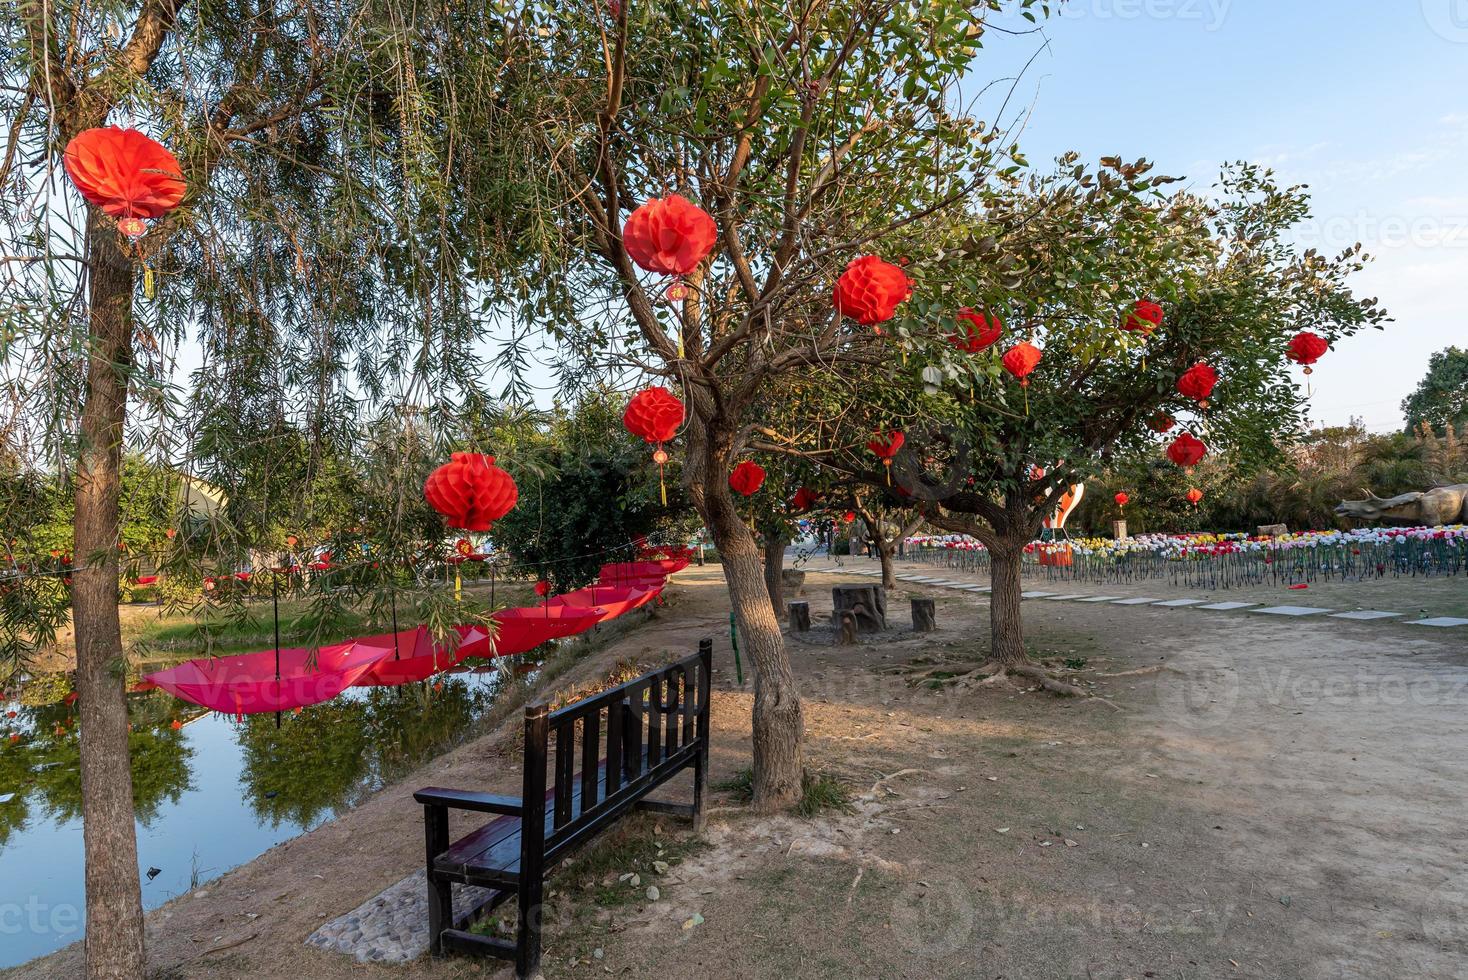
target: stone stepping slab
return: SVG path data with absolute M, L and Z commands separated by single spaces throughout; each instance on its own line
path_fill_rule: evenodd
M 1045 597 L 1047 601 L 1073 601 L 1085 598 L 1082 594 L 1059 594 Z
M 427 913 L 427 889 L 425 872 L 419 871 L 401 880 L 353 910 L 324 924 L 306 939 L 305 945 L 351 956 L 359 962 L 407 963 L 427 952 L 429 943 Z M 488 890 L 471 886 L 454 888 L 454 917 L 464 916 L 489 895 Z
M 1160 601 L 1153 604 L 1162 607 L 1181 607 L 1192 606 L 1202 604 L 1205 600 L 1197 599 L 1188 599 L 1177 599 Z
M 1365 621 L 1397 617 L 1403 615 L 1394 612 L 1366 610 L 1330 614 L 1333 618 L 1338 618 L 1350 620 Z
M 1089 603 L 1114 602 L 1121 598 L 1113 596 L 1094 596 L 1079 599 L 1078 602 Z
M 1269 607 L 1251 610 L 1255 613 L 1296 617 L 1314 615 L 1333 612 L 1327 608 L 1283 605 L 1284 606 Z
M 1154 597 L 1141 597 L 1139 598 L 1130 598 L 1118 600 L 1113 604 L 1122 605 L 1134 605 L 1153 604 L 1161 601 Z
M 1259 603 L 1247 602 L 1227 601 L 1203 605 L 1199 607 L 1203 609 L 1225 611 L 1234 610 L 1252 607 Z
M 1040 591 L 1022 592 L 1021 595 L 1021 599 L 1027 599 L 1046 598 L 1055 595 L 1054 593 Z
M 1410 621 L 1411 625 L 1445 628 L 1463 626 L 1468 625 L 1468 619 L 1452 617 L 1437 617 Z

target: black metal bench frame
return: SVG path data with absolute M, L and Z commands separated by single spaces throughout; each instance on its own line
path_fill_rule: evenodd
M 523 795 L 519 798 L 431 787 L 413 794 L 425 810 L 430 949 L 435 955 L 460 952 L 514 960 L 517 977 L 528 978 L 537 972 L 541 955 L 543 883 L 547 868 L 635 808 L 688 816 L 700 832 L 708 769 L 711 639 L 704 639 L 693 656 L 552 712 L 543 701 L 526 706 Z M 512 896 L 518 898 L 518 923 L 514 941 L 469 932 L 468 925 Z M 648 799 L 647 794 L 689 767 L 694 771 L 693 804 L 678 804 Z M 449 840 L 448 813 L 451 808 L 499 816 L 457 842 Z M 464 915 L 454 918 L 452 896 L 454 883 L 489 888 L 490 896 Z

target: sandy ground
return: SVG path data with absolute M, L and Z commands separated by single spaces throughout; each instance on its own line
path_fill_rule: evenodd
M 889 601 L 893 630 L 857 647 L 834 647 L 825 628 L 791 640 L 791 654 L 807 699 L 808 763 L 852 787 L 853 810 L 812 819 L 759 817 L 716 797 L 703 850 L 658 878 L 660 897 L 597 909 L 592 892 L 562 897 L 546 941 L 545 977 L 630 977 L 1371 978 L 1468 976 L 1468 875 L 1461 815 L 1468 792 L 1462 719 L 1468 700 L 1468 642 L 1458 633 L 1397 625 L 1033 601 L 1024 606 L 1032 645 L 1106 698 L 1072 702 L 1015 687 L 931 688 L 883 671 L 916 660 L 981 658 L 987 635 L 987 603 L 971 595 L 904 585 Z M 460 959 L 375 968 L 302 946 L 308 932 L 416 868 L 421 859 L 421 818 L 410 791 L 428 783 L 515 791 L 514 724 L 505 732 L 458 749 L 335 822 L 276 849 L 149 915 L 150 955 L 159 978 L 490 977 L 500 964 Z M 595 682 L 619 659 L 672 660 L 705 634 L 717 635 L 714 779 L 748 765 L 750 685 L 735 687 L 721 576 L 712 568 L 681 573 L 670 606 L 642 628 L 583 662 L 561 682 Z M 937 598 L 940 631 L 920 637 L 907 630 L 906 593 Z M 16 978 L 79 976 L 75 948 L 14 971 Z M 815 620 L 825 619 L 836 573 L 811 573 L 806 590 Z M 681 835 L 681 824 L 640 819 L 621 833 Z

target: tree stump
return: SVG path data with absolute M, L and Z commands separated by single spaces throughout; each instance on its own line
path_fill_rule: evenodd
M 913 630 L 917 632 L 929 632 L 936 629 L 935 610 L 935 601 L 930 598 L 911 598 L 911 607 Z
M 1271 537 L 1287 535 L 1289 532 L 1286 524 L 1280 524 L 1264 525 L 1257 527 L 1257 534 L 1261 537 Z
M 781 572 L 784 588 L 792 595 L 798 595 L 802 594 L 806 576 L 806 572 L 802 570 L 786 569 Z
M 788 620 L 794 632 L 808 632 L 811 628 L 809 601 L 796 601 L 788 603 Z
M 887 628 L 885 590 L 878 584 L 837 586 L 833 588 L 833 626 L 841 627 L 843 614 L 849 613 L 854 616 L 857 632 L 882 632 Z
M 1112 522 L 1113 539 L 1117 541 L 1122 541 L 1128 538 L 1128 531 L 1125 519 L 1121 519 Z

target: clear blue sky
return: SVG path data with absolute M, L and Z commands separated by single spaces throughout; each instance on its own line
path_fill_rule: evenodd
M 1016 94 L 1033 111 L 1020 142 L 1033 165 L 1073 148 L 1089 158 L 1111 153 L 1156 160 L 1160 170 L 1206 189 L 1223 161 L 1247 159 L 1273 166 L 1283 181 L 1310 185 L 1316 218 L 1297 238 L 1330 254 L 1360 240 L 1377 259 L 1356 281 L 1362 295 L 1378 296 L 1396 321 L 1385 330 L 1345 340 L 1315 368 L 1312 417 L 1331 424 L 1359 415 L 1373 431 L 1400 427 L 1399 402 L 1419 381 L 1431 351 L 1467 343 L 1461 310 L 1468 287 L 1468 0 L 1073 0 L 1032 36 L 990 35 L 982 78 L 1014 74 L 1048 40 Z M 1030 27 L 1018 18 L 1004 18 L 1002 26 Z

